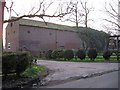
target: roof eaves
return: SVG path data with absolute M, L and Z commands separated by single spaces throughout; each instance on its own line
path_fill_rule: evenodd
M 38 21 L 26 19 L 21 19 L 20 21 L 19 19 L 19 24 L 22 25 L 32 26 L 45 28 L 54 29 L 66 31 L 66 30 L 69 31 L 76 31 L 74 27 L 63 25 L 56 24 L 52 23 L 47 23 L 47 24 L 46 26 L 45 22 Z

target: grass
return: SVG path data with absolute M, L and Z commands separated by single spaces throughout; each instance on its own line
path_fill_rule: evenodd
M 26 69 L 21 75 L 25 77 L 37 77 L 40 73 L 42 75 L 46 75 L 46 71 L 45 73 L 46 69 L 46 67 L 44 66 L 32 65 L 32 66 Z
M 97 56 L 97 57 L 94 61 L 89 59 L 87 55 L 86 58 L 84 60 L 80 60 L 78 57 L 77 60 L 74 58 L 70 60 L 64 60 L 64 58 L 54 59 L 50 59 L 42 58 L 38 58 L 38 60 L 47 60 L 60 61 L 64 61 L 69 62 L 67 61 L 74 62 L 105 62 L 109 60 L 104 60 L 103 56 L 99 56 L 101 55 Z M 117 56 L 111 56 L 109 62 L 117 62 Z

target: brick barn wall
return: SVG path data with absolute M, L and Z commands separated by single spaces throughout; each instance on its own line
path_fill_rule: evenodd
M 47 29 L 38 27 L 34 27 L 30 26 L 20 25 L 19 29 L 20 48 L 24 48 L 24 47 L 29 50 L 33 52 L 45 51 L 50 49 L 52 50 L 61 48 L 70 49 L 76 49 L 81 48 L 81 41 L 77 33 L 75 32 L 66 31 L 56 30 Z
M 14 52 L 19 50 L 19 23 L 17 22 L 12 22 L 11 24 L 10 22 L 6 28 L 6 40 L 5 51 L 13 51 Z M 8 49 L 8 44 L 10 44 L 10 49 Z

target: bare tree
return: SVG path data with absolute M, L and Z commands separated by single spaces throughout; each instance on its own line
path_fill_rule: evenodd
M 47 6 L 44 2 L 46 1 L 44 0 L 40 2 L 38 10 L 35 11 L 34 8 L 35 10 L 35 5 L 32 9 L 31 7 L 31 11 L 30 9 L 28 14 L 19 15 L 13 8 L 12 8 L 14 3 L 12 2 L 11 1 L 11 6 L 9 7 L 5 6 L 7 10 L 10 15 L 11 18 L 11 11 L 12 12 L 13 12 L 18 16 L 16 18 L 12 18 L 8 19 L 9 20 L 4 20 L 4 23 L 11 22 L 13 22 L 21 19 L 25 17 L 31 18 L 36 17 L 38 17 L 44 20 L 45 23 L 44 17 L 46 17 L 53 18 L 53 17 L 57 18 L 57 17 L 61 18 L 68 14 L 70 14 L 72 12 L 73 8 L 67 8 L 70 6 L 71 2 L 67 2 L 69 3 L 67 5 L 69 6 L 66 6 L 64 10 L 62 9 L 63 7 L 62 8 L 63 4 L 59 5 L 60 7 L 56 9 L 58 10 L 54 11 L 56 12 L 52 14 L 48 14 L 46 13 L 48 9 L 54 2 L 52 0 Z
M 71 8 L 73 9 L 73 12 L 68 15 L 70 16 L 66 17 L 68 18 L 62 21 L 69 21 L 75 23 L 77 28 L 78 28 L 79 24 L 84 24 L 86 28 L 87 26 L 88 28 L 88 21 L 92 20 L 93 21 L 92 19 L 88 19 L 90 18 L 88 17 L 91 11 L 93 11 L 93 7 L 88 7 L 87 3 L 89 2 L 86 1 L 84 2 L 80 0 L 78 0 L 80 1 L 76 0 L 76 2 L 71 2 L 71 5 L 75 8 Z
M 78 1 L 75 3 L 71 2 L 73 3 L 71 4 L 74 8 L 73 7 L 73 12 L 69 14 L 69 17 L 64 21 L 69 21 L 75 23 L 77 28 L 78 28 L 79 25 L 77 24 L 81 23 L 81 19 L 83 15 L 78 7 L 78 3 L 79 5 Z
M 90 9 L 87 5 L 88 2 L 86 1 L 84 2 L 80 1 L 81 5 L 83 10 L 84 22 L 86 29 L 88 26 L 88 21 L 91 21 L 89 20 L 93 21 L 93 20 L 88 18 L 89 15 L 92 10 L 93 12 L 93 7 L 90 7 Z
M 111 2 L 105 4 L 105 12 L 108 17 L 109 18 L 106 18 L 102 19 L 108 23 L 110 24 L 108 25 L 103 25 L 105 28 L 113 31 L 118 31 L 116 32 L 120 31 L 120 9 L 119 11 L 120 7 L 120 1 L 118 0 L 114 1 L 116 0 L 111 0 Z

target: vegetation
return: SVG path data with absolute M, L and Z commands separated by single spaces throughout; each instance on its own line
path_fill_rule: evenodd
M 81 49 L 77 51 L 76 56 L 82 60 L 85 59 L 86 55 L 86 54 L 85 50 Z
M 100 52 L 104 50 L 105 46 L 105 37 L 106 39 L 109 35 L 102 31 L 95 30 L 90 28 L 79 27 L 78 29 L 79 37 L 82 39 L 83 43 L 83 47 L 86 51 L 88 48 L 97 48 L 98 52 Z
M 92 60 L 93 60 L 97 57 L 97 53 L 96 49 L 92 48 L 88 50 L 88 57 Z
M 66 50 L 64 53 L 63 57 L 66 61 L 66 59 L 69 60 L 74 58 L 74 54 L 72 50 Z
M 102 57 L 104 56 L 99 55 L 99 57 L 98 55 L 94 61 L 92 60 L 87 56 L 86 57 L 84 60 L 82 60 L 79 58 L 75 59 L 77 58 L 74 58 L 70 60 L 68 61 L 70 62 L 108 62 L 108 60 L 106 60 Z M 117 57 L 115 56 L 111 56 L 109 60 L 109 62 L 117 62 Z M 65 62 L 69 60 L 65 60 L 64 58 L 58 58 L 56 59 L 48 59 L 48 60 L 59 61 L 65 61 Z M 47 60 L 46 58 L 38 58 L 38 60 Z
M 112 52 L 109 50 L 103 52 L 103 57 L 105 60 L 109 60 L 111 55 L 112 55 Z
M 46 53 L 46 55 L 45 55 L 47 59 L 52 59 L 52 50 L 48 50 Z
M 34 80 L 40 77 L 41 75 L 41 78 L 39 80 L 46 76 L 47 74 L 48 76 L 48 72 L 46 67 L 44 66 L 40 66 L 36 65 L 33 61 L 33 59 L 30 54 L 30 53 L 25 51 L 22 51 L 14 53 L 10 52 L 4 52 L 3 55 L 2 59 L 3 57 L 2 64 L 3 64 L 2 71 L 2 87 L 5 88 L 11 88 L 18 87 L 23 85 L 23 86 L 27 83 L 32 81 L 30 80 Z
M 44 71 L 46 71 L 46 67 L 44 66 L 40 66 L 33 64 L 35 65 L 31 65 L 33 66 L 27 68 L 21 75 L 25 77 L 38 77 L 36 76 L 43 74 L 41 75 L 45 75 L 48 74 Z
M 29 52 L 23 51 L 24 52 L 10 53 L 12 52 L 7 53 L 3 53 L 3 55 L 2 60 L 3 58 L 2 63 L 2 73 L 5 75 L 12 73 L 16 73 L 18 77 L 19 76 L 20 76 L 21 73 L 24 72 L 25 69 L 29 66 L 32 61 L 32 58 Z
M 97 52 L 96 49 L 89 49 L 87 53 L 85 50 L 79 49 L 81 50 L 76 51 L 68 50 L 55 50 L 57 51 L 61 51 L 63 56 L 64 57 L 57 57 L 56 59 L 52 58 L 51 59 L 45 58 L 38 58 L 39 60 L 43 59 L 41 60 L 46 60 L 46 59 L 50 60 L 61 61 L 67 61 L 68 60 L 74 62 L 104 62 L 108 61 L 108 59 L 105 59 L 104 56 L 104 52 L 100 53 Z M 109 58 L 109 62 L 117 62 L 117 58 L 116 54 L 112 54 L 110 58 Z M 90 54 L 85 54 L 88 53 Z

